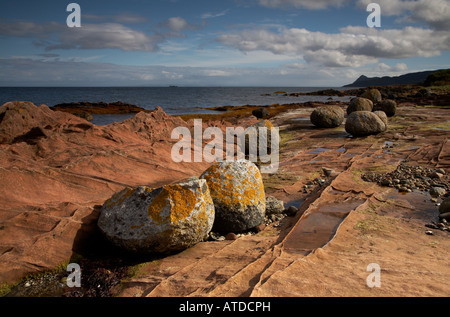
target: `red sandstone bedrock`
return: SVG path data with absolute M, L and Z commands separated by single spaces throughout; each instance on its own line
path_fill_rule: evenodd
M 37 106 L 29 102 L 10 102 L 0 107 L 0 196 L 2 200 L 0 207 L 0 284 L 16 282 L 27 274 L 50 270 L 67 261 L 76 253 L 80 253 L 94 240 L 89 238 L 96 230 L 98 211 L 95 206 L 100 205 L 113 194 L 127 186 L 147 185 L 155 187 L 192 176 L 198 176 L 208 167 L 209 163 L 174 163 L 171 157 L 171 149 L 178 140 L 171 140 L 171 131 L 177 127 L 188 127 L 193 133 L 193 122 L 167 115 L 160 107 L 149 113 L 142 112 L 124 122 L 98 127 L 85 120 L 70 114 L 52 110 L 45 105 Z M 223 128 L 224 122 L 204 122 L 205 127 L 213 125 Z

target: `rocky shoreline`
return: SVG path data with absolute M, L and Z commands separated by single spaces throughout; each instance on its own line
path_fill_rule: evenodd
M 414 97 L 406 102 L 396 97 L 396 114 L 382 119 L 377 113 L 375 121 L 382 121 L 384 129 L 361 137 L 349 134 L 343 123 L 349 116 L 326 128 L 312 124 L 312 113 L 322 107 L 336 106 L 344 111 L 349 104 L 332 102 L 268 106 L 258 117 L 267 119 L 280 128 L 280 150 L 281 168 L 278 174 L 263 175 L 265 214 L 245 229 L 209 230 L 186 254 L 182 251 L 174 255 L 137 258 L 126 254 L 129 260 L 114 264 L 114 254 L 124 256 L 116 247 L 105 247 L 108 243 L 98 230 L 97 221 L 107 200 L 124 189 L 148 185 L 157 188 L 194 176 L 200 176 L 212 165 L 206 164 L 175 166 L 170 162 L 161 161 L 162 157 L 169 156 L 173 143 L 167 138 L 172 128 L 180 125 L 192 129 L 192 122 L 166 115 L 161 109 L 139 114 L 123 123 L 98 128 L 79 118 L 40 106 L 17 103 L 2 106 L 0 128 L 4 137 L 0 146 L 3 171 L 2 195 L 9 198 L 2 208 L 8 217 L 0 221 L 2 278 L 15 276 L 16 286 L 8 286 L 10 296 L 111 296 L 133 294 L 173 294 L 183 297 L 183 288 L 162 286 L 179 275 L 186 281 L 186 292 L 212 289 L 217 295 L 232 280 L 243 288 L 238 294 L 271 294 L 265 286 L 276 280 L 269 261 L 295 261 L 301 255 L 292 255 L 292 249 L 306 248 L 292 242 L 291 235 L 302 234 L 302 225 L 312 221 L 316 204 L 326 211 L 330 202 L 335 209 L 344 208 L 343 226 L 359 217 L 369 217 L 364 201 L 373 209 L 380 200 L 371 199 L 390 188 L 409 194 L 416 190 L 437 191 L 436 201 L 432 202 L 437 212 L 449 192 L 448 129 L 445 108 L 449 101 L 447 94 Z M 59 257 L 50 252 L 48 258 L 35 260 L 39 271 L 48 271 L 70 258 L 82 255 L 77 261 L 85 267 L 82 289 L 67 289 L 64 285 L 65 270 L 42 276 L 36 276 L 20 281 L 20 265 L 45 249 L 58 251 Z M 223 116 L 231 121 L 209 122 L 223 129 L 233 121 L 249 127 L 259 121 L 252 113 L 257 107 L 227 109 Z M 433 238 L 441 242 L 437 251 L 443 252 L 448 233 L 445 216 L 433 222 L 418 219 L 411 223 L 401 223 L 406 228 L 417 223 L 430 229 L 442 228 L 433 234 Z M 375 235 L 383 229 L 372 230 L 376 223 L 362 218 L 344 231 L 357 235 L 352 241 L 358 241 L 359 233 Z M 269 269 L 252 273 L 267 275 L 266 282 L 252 285 L 250 291 L 245 289 L 247 275 L 254 266 Z M 195 264 L 189 254 L 196 254 L 201 259 L 206 256 L 212 267 L 217 264 L 217 271 L 208 272 L 204 266 L 183 270 Z M 234 254 L 235 262 L 215 261 L 215 253 Z M 186 192 L 181 187 L 167 188 L 167 197 L 180 197 L 177 192 Z M 184 279 L 187 274 L 209 274 L 209 279 Z M 419 108 L 410 105 L 419 99 L 434 108 Z M 328 245 L 335 230 L 317 239 Z M 384 172 L 383 167 L 390 166 L 400 159 L 409 161 Z M 13 241 L 7 237 L 18 235 L 14 228 L 23 227 L 18 240 Z M 280 262 L 278 276 L 289 281 Z M 291 250 L 278 253 L 280 240 Z M 31 196 L 23 198 L 12 193 L 27 191 Z M 210 286 L 199 287 L 194 281 L 212 282 Z M 283 208 L 293 201 L 299 201 L 298 207 Z M 178 263 L 182 272 L 178 273 L 169 262 Z M 122 195 L 115 200 L 119 206 L 127 199 Z M 341 232 L 333 240 L 345 239 L 347 233 Z M 305 253 L 314 257 L 318 245 Z M 230 271 L 236 264 L 248 269 L 236 268 L 240 273 Z M 410 239 L 425 239 L 412 232 Z M 379 217 L 387 217 L 382 205 L 381 212 Z M 39 223 L 43 232 L 36 232 L 35 227 Z M 293 285 L 289 285 L 295 294 L 300 295 Z M 102 248 L 106 253 L 94 256 Z M 154 144 L 165 144 L 160 149 Z M 357 208 L 358 213 L 348 213 Z M 310 235 L 301 235 L 306 240 Z

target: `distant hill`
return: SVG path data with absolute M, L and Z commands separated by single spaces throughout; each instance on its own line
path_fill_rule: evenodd
M 395 77 L 388 77 L 390 76 L 382 77 L 376 77 L 370 78 L 363 75 L 357 79 L 353 84 L 346 85 L 342 87 L 361 87 L 378 86 L 397 85 L 416 84 L 420 84 L 424 83 L 428 76 L 438 71 L 437 69 L 433 71 L 427 71 L 412 73 L 407 74 Z

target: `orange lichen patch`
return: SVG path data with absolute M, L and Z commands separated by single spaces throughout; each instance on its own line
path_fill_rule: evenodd
M 177 222 L 186 218 L 191 214 L 195 207 L 197 201 L 196 196 L 190 189 L 180 185 L 169 185 L 165 187 L 157 197 L 156 196 L 148 208 L 148 213 L 151 219 L 160 224 L 173 223 Z M 161 212 L 170 205 L 170 211 L 168 215 L 162 215 Z
M 136 189 L 135 189 L 128 187 L 119 192 L 114 194 L 113 196 L 104 203 L 104 206 L 108 207 L 112 207 L 114 205 L 120 205 L 129 197 L 134 193 Z
M 263 184 L 261 175 L 256 166 L 250 164 L 249 168 L 248 175 L 245 175 L 244 179 L 238 183 L 233 182 L 233 177 L 227 169 L 219 164 L 215 164 L 208 169 L 204 174 L 203 178 L 207 181 L 212 197 L 217 203 L 233 206 L 239 206 L 254 205 L 258 203 L 258 201 L 263 202 L 265 201 L 264 185 Z M 254 175 L 254 181 L 252 176 L 252 175 Z
M 269 120 L 264 120 L 262 124 L 258 126 L 265 127 L 267 127 L 269 130 L 275 127 L 273 125 Z

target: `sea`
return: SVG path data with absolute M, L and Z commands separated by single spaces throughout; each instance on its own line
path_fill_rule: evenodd
M 103 102 L 110 103 L 119 101 L 130 104 L 136 105 L 148 110 L 152 110 L 159 106 L 167 113 L 172 115 L 189 114 L 213 114 L 218 112 L 212 110 L 204 109 L 221 106 L 239 106 L 248 105 L 263 106 L 277 104 L 301 103 L 311 101 L 327 101 L 329 97 L 325 96 L 288 96 L 292 93 L 303 93 L 329 89 L 343 90 L 343 88 L 329 87 L 0 87 L 0 106 L 9 101 L 30 101 L 37 105 L 45 104 L 50 107 L 63 103 L 82 102 Z M 124 115 L 94 115 L 94 125 L 105 125 L 115 122 L 120 122 L 133 116 L 132 114 Z M 348 101 L 350 97 L 332 97 L 337 101 Z

